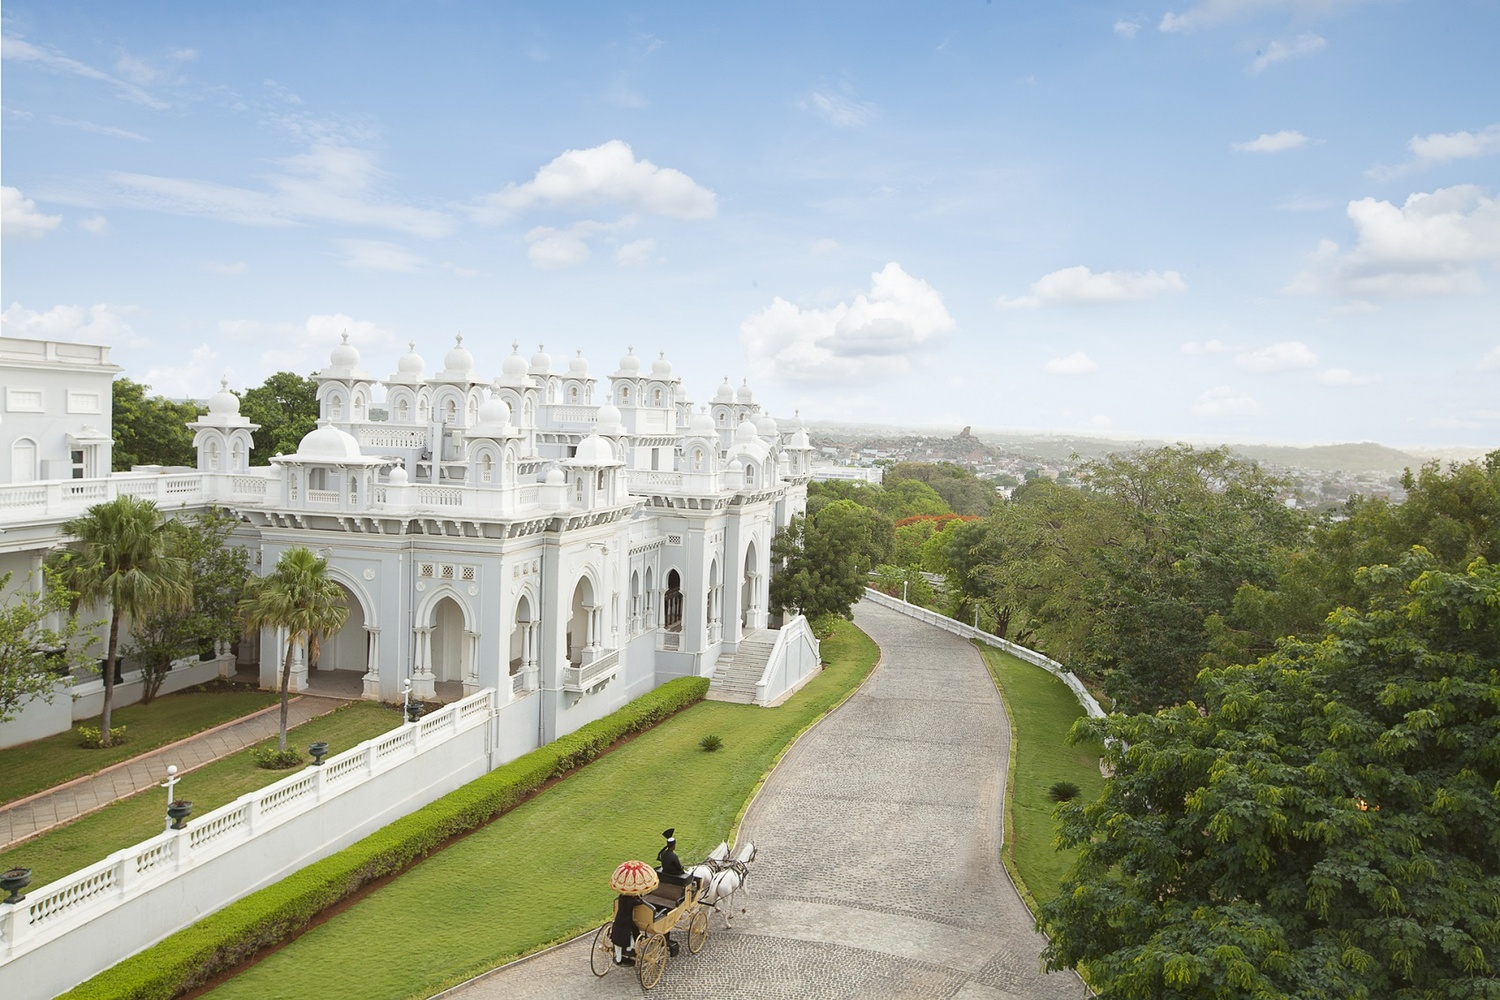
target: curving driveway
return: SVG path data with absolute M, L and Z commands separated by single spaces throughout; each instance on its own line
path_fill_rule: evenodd
M 865 602 L 856 608 L 856 621 L 882 648 L 882 663 L 861 690 L 802 739 L 778 766 L 745 820 L 741 836 L 755 841 L 760 853 L 731 931 L 716 918 L 703 952 L 672 959 L 652 995 L 661 998 L 754 998 L 768 1000 L 899 998 L 946 1000 L 1083 998 L 1089 993 L 1073 973 L 1041 974 L 1038 958 L 1043 942 L 999 862 L 1003 788 L 1010 731 L 1000 700 L 976 650 L 956 636 Z M 467 1000 L 534 998 L 594 1000 L 642 995 L 636 977 L 616 971 L 596 980 L 588 970 L 590 937 L 496 970 L 442 995 Z

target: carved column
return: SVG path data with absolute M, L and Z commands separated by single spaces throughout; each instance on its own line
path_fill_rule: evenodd
M 414 628 L 416 640 L 416 654 L 413 672 L 411 676 L 412 690 L 412 697 L 421 700 L 432 700 L 436 698 L 435 681 L 431 665 L 432 651 L 431 638 L 434 626 L 422 626 Z
M 363 627 L 367 633 L 367 669 L 363 678 L 363 698 L 370 700 L 380 700 L 379 648 L 380 628 L 367 624 Z
M 464 639 L 462 673 L 463 693 L 466 697 L 479 691 L 480 685 L 477 671 L 478 661 L 479 633 L 467 629 L 463 631 Z

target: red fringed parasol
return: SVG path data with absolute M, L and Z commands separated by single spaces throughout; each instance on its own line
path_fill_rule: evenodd
M 611 888 L 620 893 L 630 895 L 644 895 L 657 887 L 660 881 L 655 871 L 642 861 L 633 860 L 622 863 L 615 871 L 610 880 Z

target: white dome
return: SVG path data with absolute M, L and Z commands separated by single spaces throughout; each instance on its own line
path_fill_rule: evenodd
M 569 373 L 580 377 L 586 376 L 589 370 L 589 366 L 588 361 L 584 358 L 581 349 L 576 352 L 575 357 L 569 360 Z
M 620 373 L 633 374 L 640 372 L 640 360 L 633 353 L 633 346 L 628 351 L 627 355 L 621 358 L 619 365 L 619 369 Z
M 758 440 L 758 434 L 756 426 L 748 418 L 741 421 L 736 430 L 734 439 L 737 444 L 747 444 Z
M 621 414 L 618 408 L 611 404 L 607 403 L 599 408 L 596 414 L 596 434 L 618 435 L 622 432 L 621 419 Z
M 609 443 L 596 434 L 591 434 L 583 439 L 578 446 L 573 460 L 579 464 L 594 465 L 613 464 L 615 460 L 614 453 Z
M 544 345 L 539 344 L 538 351 L 532 356 L 530 364 L 530 374 L 550 374 L 552 359 L 544 350 Z
M 208 403 L 208 414 L 216 416 L 229 417 L 238 416 L 240 408 L 240 400 L 235 394 L 227 389 L 227 377 L 221 380 L 221 389 L 212 396 Z
M 463 335 L 457 334 L 455 340 L 455 346 L 446 353 L 444 361 L 445 370 L 452 373 L 467 373 L 472 371 L 474 367 L 474 360 L 472 354 L 466 349 L 462 347 Z
M 527 372 L 527 362 L 519 353 L 518 343 L 513 342 L 513 353 L 504 359 L 502 367 L 503 374 L 507 376 L 525 376 Z
M 727 468 L 728 472 L 734 475 L 740 475 L 743 471 L 743 465 L 738 458 L 734 458 L 730 462 Z
M 778 434 L 779 430 L 777 422 L 770 414 L 762 412 L 755 421 L 756 428 L 759 434 L 762 438 L 775 438 Z
M 665 357 L 664 352 L 660 352 L 658 359 L 652 362 L 652 372 L 655 376 L 664 378 L 672 375 L 672 365 Z
M 706 407 L 692 413 L 689 420 L 689 435 L 696 437 L 711 437 L 714 433 L 714 426 L 712 418 L 707 411 Z
M 734 399 L 734 390 L 726 376 L 723 383 L 717 388 L 714 398 L 714 402 L 732 403 Z
M 736 391 L 736 401 L 742 404 L 750 404 L 753 400 L 753 394 L 751 389 L 748 385 L 747 379 L 742 382 L 742 386 Z
M 509 423 L 511 415 L 510 407 L 506 401 L 492 393 L 481 405 L 478 411 L 478 422 L 482 425 L 493 425 L 502 426 Z
M 559 468 L 554 466 L 546 473 L 544 481 L 547 486 L 561 486 L 566 484 L 566 474 Z
M 391 469 L 388 475 L 388 484 L 392 486 L 404 486 L 408 484 L 408 474 L 404 466 L 398 465 Z
M 363 458 L 358 442 L 353 436 L 331 424 L 325 424 L 306 435 L 299 444 L 296 454 L 298 458 L 322 461 L 339 462 L 350 459 Z
M 360 354 L 353 346 L 348 343 L 348 334 L 346 330 L 342 335 L 342 342 L 332 350 L 330 357 L 330 368 L 354 370 L 358 367 L 360 360 Z
M 398 362 L 398 374 L 403 377 L 414 381 L 421 380 L 425 371 L 425 362 L 415 351 L 415 342 L 410 340 L 408 353 L 402 356 Z
M 807 433 L 800 427 L 792 433 L 789 444 L 789 447 L 793 449 L 811 449 L 810 443 Z

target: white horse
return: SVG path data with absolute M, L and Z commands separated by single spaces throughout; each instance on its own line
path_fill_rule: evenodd
M 747 842 L 734 856 L 730 856 L 727 842 L 722 842 L 708 856 L 705 861 L 688 869 L 686 874 L 701 881 L 703 888 L 700 899 L 704 904 L 713 908 L 724 917 L 726 927 L 732 926 L 733 909 L 738 892 L 744 888 L 749 876 L 749 863 L 755 859 L 756 851 L 753 842 Z M 720 909 L 719 902 L 724 902 L 725 906 Z

